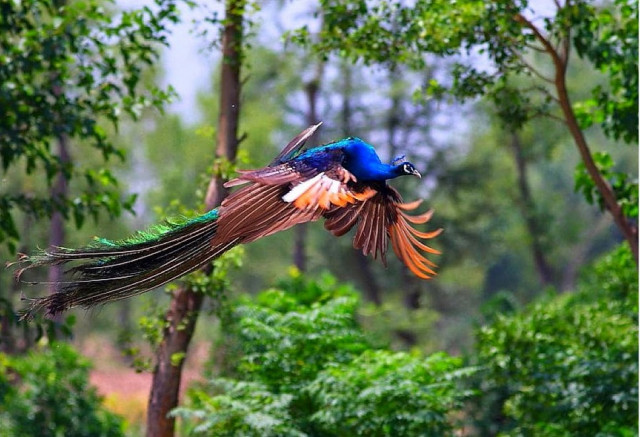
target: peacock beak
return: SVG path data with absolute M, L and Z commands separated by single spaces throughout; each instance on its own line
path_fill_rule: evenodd
M 412 173 L 412 175 L 414 175 L 418 177 L 419 178 L 421 178 L 421 176 L 420 172 L 416 169 L 414 169 Z

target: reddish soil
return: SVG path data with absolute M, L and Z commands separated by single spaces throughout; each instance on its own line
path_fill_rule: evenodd
M 130 425 L 139 427 L 144 425 L 146 414 L 147 404 L 151 386 L 152 376 L 151 372 L 137 372 L 126 364 L 120 351 L 108 340 L 98 337 L 92 337 L 77 345 L 84 355 L 92 362 L 93 366 L 90 375 L 90 381 L 104 399 L 105 407 L 124 417 Z M 207 344 L 195 344 L 190 350 L 183 371 L 180 397 L 182 401 L 186 390 L 194 381 L 202 380 L 202 368 L 207 356 Z M 147 352 L 146 356 L 150 356 Z

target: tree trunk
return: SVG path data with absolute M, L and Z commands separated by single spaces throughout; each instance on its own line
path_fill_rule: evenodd
M 638 229 L 624 214 L 621 207 L 611 186 L 603 177 L 596 165 L 583 133 L 580 128 L 571 103 L 566 87 L 565 76 L 565 72 L 563 71 L 556 78 L 556 85 L 561 108 L 563 112 L 569 129 L 573 137 L 587 171 L 594 182 L 604 201 L 605 208 L 610 212 L 617 226 L 630 246 L 636 265 L 638 265 L 639 258 L 638 247 Z
M 194 332 L 198 315 L 204 299 L 204 294 L 182 286 L 173 295 L 169 309 L 166 314 L 167 326 L 164 330 L 162 340 L 156 352 L 156 360 L 148 409 L 146 435 L 150 437 L 173 437 L 175 429 L 175 419 L 167 416 L 178 404 L 182 370 L 184 358 L 177 363 L 172 358 L 186 353 Z M 228 0 L 226 6 L 226 15 L 222 43 L 223 61 L 221 73 L 220 110 L 218 124 L 216 157 L 231 161 L 235 160 L 238 144 L 238 122 L 240 106 L 240 92 L 241 88 L 240 73 L 242 58 L 244 0 Z M 215 172 L 210 182 L 205 200 L 206 209 L 210 210 L 220 204 L 227 194 L 222 178 Z M 209 264 L 208 274 L 213 268 Z
M 317 112 L 317 101 L 323 70 L 323 62 L 319 61 L 317 67 L 314 78 L 305 85 L 305 90 L 308 103 L 308 110 L 306 118 L 307 125 L 314 125 L 319 122 Z M 294 248 L 293 261 L 295 266 L 302 272 L 307 271 L 306 255 L 306 251 L 308 228 L 308 223 L 303 223 L 296 226 L 294 232 Z M 315 141 L 312 137 L 309 142 L 310 147 L 314 145 Z
M 542 244 L 540 237 L 545 227 L 540 224 L 536 214 L 534 202 L 531 193 L 527 178 L 527 165 L 519 135 L 515 131 L 511 135 L 510 146 L 512 150 L 516 166 L 517 176 L 517 182 L 520 198 L 516 202 L 519 207 L 525 223 L 527 230 L 530 235 L 532 256 L 541 285 L 546 286 L 553 284 L 553 271 L 545 256 Z
M 59 211 L 55 211 L 51 217 L 49 239 L 49 247 L 59 247 L 64 246 L 65 237 L 64 220 L 63 214 Z M 59 171 L 50 192 L 51 197 L 54 201 L 65 199 L 68 193 L 68 181 L 63 171 Z M 48 281 L 49 293 L 52 294 L 58 291 L 59 285 L 62 280 L 63 268 L 61 265 L 54 265 L 49 268 Z M 71 161 L 69 150 L 69 143 L 67 135 L 61 134 L 58 138 L 58 155 L 60 162 L 63 166 L 68 165 Z
M 391 92 L 391 106 L 386 119 L 386 124 L 390 159 L 395 159 L 399 152 L 397 136 L 401 127 L 402 105 L 401 98 L 395 90 L 395 84 L 400 78 L 400 74 L 396 68 L 389 69 L 389 88 Z M 416 310 L 420 308 L 420 300 L 422 289 L 420 283 L 414 275 L 410 274 L 407 268 L 403 264 L 402 269 L 402 275 L 404 283 L 403 292 L 403 303 L 406 309 L 410 311 Z M 411 346 L 415 344 L 416 336 L 408 331 L 406 331 L 398 335 L 407 345 Z M 414 343 L 409 342 L 414 341 Z
M 517 14 L 514 19 L 531 30 L 536 38 L 542 45 L 551 58 L 554 65 L 555 73 L 553 82 L 556 89 L 558 101 L 568 128 L 573 138 L 586 169 L 603 199 L 605 207 L 610 213 L 617 226 L 630 246 L 635 261 L 638 266 L 638 231 L 637 226 L 624 216 L 621 206 L 617 202 L 616 196 L 610 184 L 603 177 L 596 165 L 583 133 L 580 127 L 573 109 L 566 85 L 566 74 L 570 49 L 570 36 L 568 31 L 559 45 L 564 49 L 562 53 L 548 40 L 534 24 L 521 14 Z
M 358 267 L 358 272 L 364 284 L 364 293 L 368 300 L 378 306 L 382 304 L 381 290 L 375 278 L 373 270 L 371 267 L 371 260 L 360 251 L 355 251 L 354 257 L 355 256 Z
M 50 190 L 50 194 L 53 201 L 64 202 L 68 194 L 68 180 L 65 174 L 65 167 L 71 164 L 71 158 L 69 148 L 69 139 L 66 133 L 61 133 L 57 135 L 58 157 L 63 168 L 58 171 L 53 185 Z M 49 247 L 63 247 L 65 240 L 65 222 L 63 214 L 59 211 L 55 210 L 51 217 L 49 236 Z M 54 294 L 59 290 L 60 284 L 63 279 L 64 270 L 62 265 L 53 265 L 49 267 L 48 278 L 48 289 L 50 294 Z M 52 94 L 57 98 L 61 97 L 64 91 L 61 84 L 58 83 L 58 72 L 51 73 L 53 83 L 52 88 Z M 57 315 L 52 318 L 57 326 L 62 320 L 62 315 Z M 67 1 L 62 0 L 58 6 L 63 8 Z M 56 329 L 56 335 L 60 333 Z

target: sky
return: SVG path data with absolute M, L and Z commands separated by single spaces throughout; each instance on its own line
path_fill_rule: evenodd
M 180 4 L 182 20 L 174 29 L 169 39 L 170 47 L 163 52 L 163 65 L 165 72 L 165 84 L 171 84 L 181 97 L 172 104 L 170 110 L 180 114 L 185 122 L 192 123 L 198 121 L 197 92 L 210 89 L 210 77 L 219 58 L 218 49 L 207 47 L 206 39 L 196 33 L 203 28 L 194 26 L 194 20 L 201 20 L 204 14 L 210 14 L 215 10 L 221 17 L 224 12 L 221 2 L 204 2 L 208 5 L 202 7 L 190 8 L 184 4 Z M 298 27 L 304 22 L 309 22 L 310 12 L 314 6 L 313 1 L 299 1 L 283 2 L 271 1 L 262 3 L 261 9 L 254 14 L 253 18 L 260 27 L 258 43 L 277 49 L 281 48 L 284 23 L 295 23 Z M 121 0 L 120 6 L 132 7 L 132 3 Z M 149 1 L 137 0 L 136 5 L 148 4 Z
M 202 11 L 188 8 L 184 3 L 180 7 L 183 19 L 174 29 L 169 39 L 170 47 L 163 52 L 163 64 L 166 76 L 165 81 L 176 89 L 180 98 L 172 103 L 170 110 L 181 115 L 184 120 L 189 123 L 195 123 L 198 117 L 197 104 L 197 91 L 208 89 L 210 76 L 218 56 L 217 52 L 206 48 L 201 38 L 196 36 L 193 22 Z

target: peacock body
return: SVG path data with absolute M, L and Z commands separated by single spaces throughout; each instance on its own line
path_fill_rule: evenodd
M 442 231 L 420 232 L 411 225 L 426 223 L 431 217 L 431 211 L 418 215 L 410 215 L 406 212 L 417 208 L 421 201 L 403 203 L 401 195 L 386 182 L 402 175 L 421 175 L 410 162 L 383 164 L 372 146 L 357 138 L 347 138 L 319 147 L 303 150 L 304 143 L 320 125 L 315 125 L 307 129 L 291 141 L 269 165 L 261 169 L 239 171 L 239 177 L 226 183 L 226 187 L 243 186 L 226 198 L 219 207 L 191 220 L 162 225 L 149 232 L 140 232 L 122 241 L 112 241 L 99 238 L 89 246 L 78 249 L 55 247 L 33 256 L 22 255 L 19 263 L 25 265 L 16 272 L 19 278 L 24 270 L 40 266 L 69 265 L 57 292 L 45 297 L 33 299 L 22 317 L 30 318 L 41 309 L 51 317 L 75 306 L 90 307 L 125 298 L 154 289 L 202 267 L 236 245 L 248 243 L 299 224 L 325 218 L 325 229 L 339 237 L 355 227 L 354 247 L 384 261 L 390 240 L 394 252 L 417 277 L 427 279 L 434 275 L 435 264 L 424 256 L 424 252 L 434 254 L 440 253 L 422 242 L 438 235 Z

